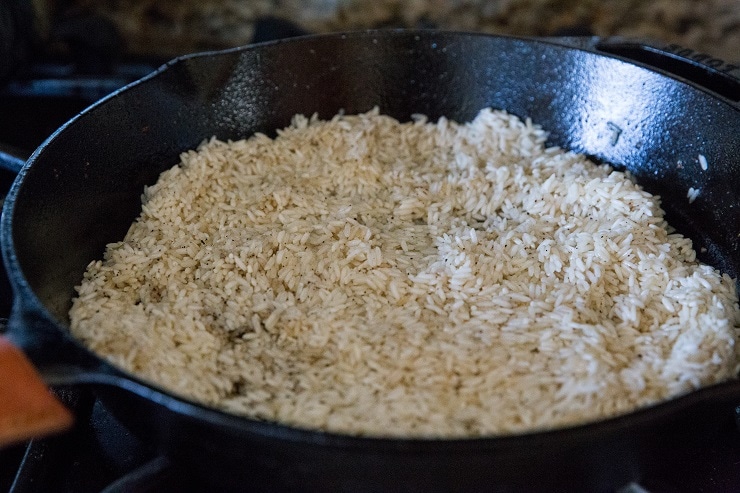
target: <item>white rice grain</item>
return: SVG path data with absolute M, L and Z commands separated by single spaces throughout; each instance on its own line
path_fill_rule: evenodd
M 374 110 L 361 115 L 339 115 L 328 121 L 299 116 L 273 140 L 261 134 L 234 143 L 212 139 L 181 156 L 181 162 L 144 191 L 142 212 L 122 242 L 108 245 L 104 260 L 90 263 L 70 312 L 72 332 L 92 349 L 116 364 L 182 396 L 240 415 L 302 427 L 373 436 L 462 437 L 515 433 L 578 424 L 624 413 L 736 376 L 738 368 L 736 333 L 740 318 L 733 279 L 697 262 L 689 241 L 667 231 L 659 201 L 620 173 L 575 154 L 544 146 L 546 134 L 540 127 L 500 111 L 484 110 L 470 123 L 460 124 L 443 118 L 432 124 L 423 115 L 403 124 Z M 691 188 L 689 202 L 700 193 Z
M 689 203 L 693 203 L 699 195 L 700 193 L 700 189 L 696 189 L 692 187 L 690 187 L 687 193 L 687 196 Z
M 698 154 L 698 159 L 700 166 L 703 171 L 706 171 L 708 168 L 708 164 L 707 160 L 705 156 L 701 154 Z

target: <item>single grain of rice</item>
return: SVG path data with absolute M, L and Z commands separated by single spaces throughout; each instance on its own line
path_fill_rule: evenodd
M 699 195 L 701 190 L 690 187 L 687 193 L 687 196 L 689 203 L 693 203 Z
M 701 169 L 704 171 L 708 170 L 708 162 L 705 156 L 699 153 L 698 158 L 698 159 Z

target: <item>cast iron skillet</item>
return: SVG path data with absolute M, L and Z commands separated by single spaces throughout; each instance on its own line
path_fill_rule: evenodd
M 645 188 L 661 195 L 671 223 L 693 239 L 704 260 L 737 278 L 740 268 L 740 85 L 722 72 L 734 68 L 713 61 L 714 68 L 643 46 L 587 40 L 537 40 L 459 33 L 383 31 L 309 37 L 177 59 L 153 74 L 99 102 L 60 129 L 35 152 L 20 172 L 7 199 L 2 218 L 2 250 L 16 298 L 7 336 L 24 350 L 51 384 L 91 384 L 106 406 L 135 432 L 215 485 L 223 488 L 374 491 L 557 489 L 612 490 L 639 477 L 643 457 L 658 452 L 676 439 L 687 439 L 697 427 L 714 428 L 732 418 L 733 407 L 740 403 L 740 381 L 717 385 L 632 414 L 578 427 L 520 435 L 461 440 L 420 440 L 359 438 L 299 429 L 232 416 L 186 401 L 108 365 L 69 336 L 67 310 L 88 261 L 101 257 L 106 243 L 120 240 L 139 211 L 141 190 L 177 161 L 179 153 L 214 135 L 222 139 L 242 138 L 258 131 L 272 134 L 298 112 L 330 117 L 340 111 L 358 113 L 378 105 L 383 112 L 407 121 L 414 112 L 465 121 L 489 105 L 534 120 L 550 131 L 550 142 L 629 169 Z M 700 189 L 698 199 L 689 204 L 688 188 Z M 680 75 L 644 66 L 656 62 Z M 698 155 L 705 155 L 709 168 L 701 171 Z M 704 88 L 688 79 L 700 79 Z M 625 61 L 625 54 L 640 61 Z

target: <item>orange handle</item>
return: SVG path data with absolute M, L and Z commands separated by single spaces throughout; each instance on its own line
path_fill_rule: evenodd
M 73 415 L 49 390 L 39 374 L 21 350 L 14 346 L 8 339 L 0 335 L 0 448 L 15 443 L 69 429 L 73 422 Z

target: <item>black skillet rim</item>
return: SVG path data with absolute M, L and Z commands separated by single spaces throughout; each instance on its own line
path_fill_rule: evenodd
M 500 38 L 552 45 L 562 49 L 581 51 L 633 64 L 701 91 L 708 92 L 703 88 L 664 71 L 629 61 L 622 57 L 564 44 L 550 38 L 499 35 L 458 31 L 385 29 L 351 32 L 307 35 L 226 49 L 188 54 L 175 58 L 148 75 L 127 85 L 96 102 L 61 126 L 36 149 L 20 171 L 7 196 L 0 222 L 0 244 L 15 296 L 23 301 L 14 303 L 14 310 L 37 313 L 69 342 L 99 365 L 95 368 L 78 371 L 74 378 L 81 383 L 96 385 L 109 385 L 124 389 L 165 407 L 174 412 L 256 437 L 273 438 L 291 442 L 316 444 L 346 449 L 367 449 L 430 453 L 456 451 L 510 448 L 565 441 L 569 443 L 592 442 L 598 439 L 635 429 L 652 427 L 659 422 L 677 417 L 682 411 L 687 411 L 705 403 L 737 402 L 737 409 L 740 413 L 740 378 L 715 384 L 627 413 L 592 422 L 544 430 L 533 430 L 522 433 L 460 438 L 371 436 L 360 436 L 302 428 L 277 422 L 257 420 L 228 413 L 181 397 L 112 365 L 80 343 L 69 334 L 69 329 L 56 320 L 36 296 L 23 275 L 15 253 L 12 231 L 15 200 L 23 184 L 25 175 L 50 142 L 68 127 L 74 125 L 80 117 L 103 106 L 109 101 L 156 78 L 173 66 L 193 58 L 214 57 L 224 54 L 245 52 L 285 43 L 291 44 L 309 41 L 315 38 L 370 38 L 374 36 L 411 36 L 420 37 L 439 36 L 463 39 L 471 37 Z M 713 94 L 718 101 L 732 105 Z

